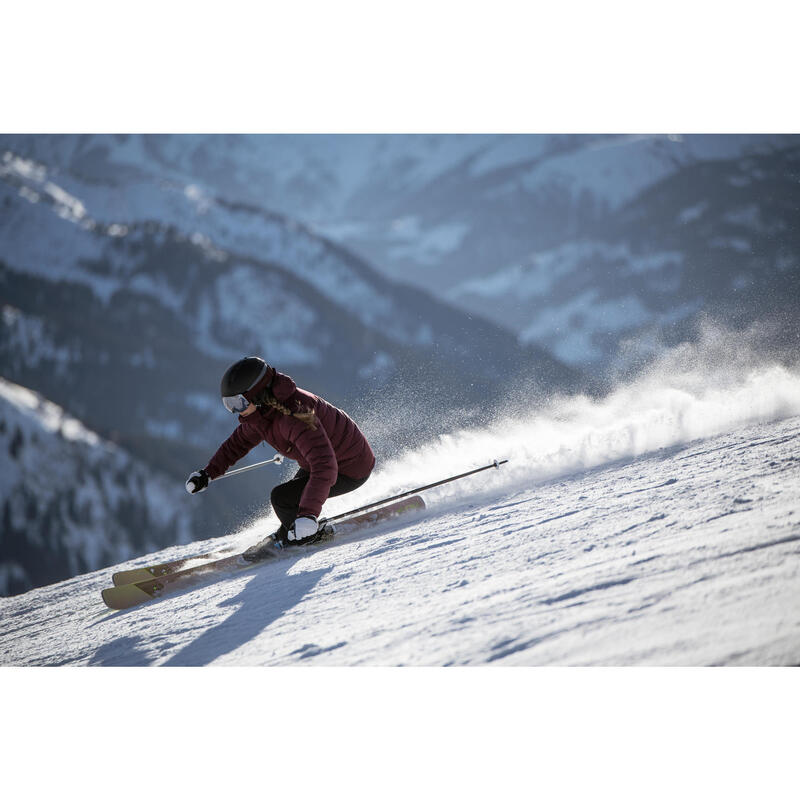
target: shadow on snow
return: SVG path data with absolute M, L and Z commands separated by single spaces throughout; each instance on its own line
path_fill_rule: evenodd
M 302 601 L 328 571 L 329 568 L 290 574 L 273 569 L 262 570 L 253 575 L 239 594 L 218 604 L 216 608 L 235 607 L 234 613 L 208 628 L 164 662 L 163 666 L 203 666 L 247 643 L 259 635 L 271 624 Z M 159 657 L 158 648 L 147 647 L 148 637 L 126 636 L 102 645 L 94 654 L 88 664 L 99 666 L 148 666 Z M 186 593 L 197 587 L 187 587 Z

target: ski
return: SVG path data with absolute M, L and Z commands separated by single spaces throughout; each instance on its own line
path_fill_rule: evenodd
M 238 552 L 228 555 L 231 551 L 227 549 L 140 568 L 115 573 L 112 577 L 113 587 L 103 590 L 101 594 L 106 605 L 117 610 L 128 608 L 151 599 L 164 591 L 170 585 L 206 571 L 213 571 L 254 566 L 249 562 L 244 562 Z M 406 512 L 425 509 L 425 504 L 421 496 L 414 496 L 339 522 L 334 526 L 337 533 L 346 532 L 364 525 L 374 524 L 389 519 Z M 199 560 L 199 564 L 185 569 L 185 565 Z M 276 555 L 282 553 L 276 549 Z
M 209 562 L 217 560 L 235 552 L 231 547 L 225 550 L 207 552 L 162 563 L 117 572 L 112 575 L 112 583 L 116 586 L 148 580 L 155 577 L 159 577 L 183 570 L 189 564 L 196 561 Z
M 122 610 L 130 608 L 160 596 L 165 590 L 187 584 L 195 577 L 207 571 L 216 572 L 249 567 L 265 563 L 264 560 L 252 563 L 243 561 L 241 554 L 237 554 L 206 562 L 202 564 L 158 577 L 114 586 L 101 590 L 101 596 L 106 605 L 113 610 Z
M 235 552 L 231 547 L 216 551 L 211 551 L 162 563 L 117 572 L 112 575 L 112 583 L 116 586 L 148 580 L 184 570 L 188 564 L 196 561 L 209 562 L 218 560 Z M 366 524 L 373 524 L 390 518 L 404 512 L 425 509 L 424 500 L 419 496 L 413 496 L 348 519 L 342 519 L 336 523 L 336 530 L 346 529 Z M 319 523 L 323 524 L 326 520 L 322 518 Z
M 324 518 L 320 520 L 320 524 L 327 522 L 333 522 L 336 532 L 366 525 L 370 525 L 393 518 L 404 513 L 426 509 L 424 499 L 420 495 L 415 495 L 355 516 L 342 518 L 338 517 L 328 520 Z

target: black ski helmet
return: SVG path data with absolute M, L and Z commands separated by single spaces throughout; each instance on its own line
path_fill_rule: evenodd
M 256 387 L 259 382 L 266 376 L 269 366 L 264 360 L 258 357 L 250 356 L 239 360 L 227 369 L 222 378 L 220 388 L 222 397 L 232 397 L 240 394 L 244 394 Z

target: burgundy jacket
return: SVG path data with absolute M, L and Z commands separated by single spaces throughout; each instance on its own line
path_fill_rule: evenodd
M 318 517 L 331 488 L 340 473 L 353 479 L 366 478 L 375 466 L 375 457 L 368 442 L 353 420 L 344 412 L 312 393 L 299 389 L 290 377 L 275 371 L 270 390 L 276 399 L 293 410 L 314 410 L 317 420 L 317 427 L 314 431 L 302 421 L 292 416 L 285 415 L 276 409 L 262 406 L 246 417 L 239 416 L 239 425 L 212 457 L 205 469 L 212 480 L 218 477 L 259 443 L 265 441 L 281 454 L 298 462 L 299 466 L 311 475 L 301 496 L 298 515 Z

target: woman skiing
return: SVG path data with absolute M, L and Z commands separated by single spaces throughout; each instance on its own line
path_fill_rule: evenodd
M 258 357 L 246 357 L 234 363 L 224 374 L 221 383 L 222 402 L 231 413 L 238 413 L 239 425 L 203 469 L 193 472 L 186 483 L 186 490 L 193 494 L 204 491 L 211 480 L 217 478 L 263 440 L 281 454 L 298 462 L 300 469 L 291 480 L 273 488 L 270 503 L 282 524 L 276 532 L 243 553 L 246 560 L 258 560 L 269 555 L 273 547 L 310 543 L 324 533 L 317 520 L 326 498 L 353 491 L 365 483 L 375 466 L 375 456 L 366 438 L 348 415 L 316 395 L 298 388 L 292 378 L 279 372 Z

